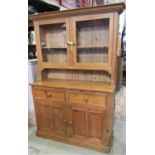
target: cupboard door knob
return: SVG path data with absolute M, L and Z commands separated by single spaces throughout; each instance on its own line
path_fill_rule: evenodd
M 88 97 L 85 97 L 84 100 L 86 102 L 88 102 Z
M 69 121 L 70 126 L 72 123 L 72 121 Z

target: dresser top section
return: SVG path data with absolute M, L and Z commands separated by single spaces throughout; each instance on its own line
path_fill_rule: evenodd
M 113 4 L 108 4 L 92 7 L 83 8 L 73 9 L 61 11 L 56 11 L 43 13 L 32 15 L 29 16 L 29 20 L 35 21 L 36 20 L 51 18 L 66 17 L 68 17 L 78 15 L 83 15 L 90 14 L 103 13 L 114 12 L 118 12 L 120 14 L 122 13 L 125 8 L 126 8 L 125 3 L 115 3 Z
M 55 79 L 48 81 L 41 81 L 35 82 L 31 85 L 33 86 L 44 87 L 56 88 L 63 89 L 70 89 L 90 91 L 105 92 L 110 93 L 114 91 L 115 87 L 109 83 L 99 82 L 93 82 L 79 81 L 63 80 L 53 80 Z

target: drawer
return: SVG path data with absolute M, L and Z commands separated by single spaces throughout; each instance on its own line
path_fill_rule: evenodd
M 56 100 L 65 101 L 65 92 L 64 91 L 54 90 L 49 90 L 37 88 L 33 89 L 33 94 L 36 99 L 51 99 Z
M 106 103 L 106 95 L 103 93 L 88 93 L 74 92 L 70 92 L 68 96 L 69 103 L 70 102 L 84 104 L 88 103 L 89 104 L 105 105 Z

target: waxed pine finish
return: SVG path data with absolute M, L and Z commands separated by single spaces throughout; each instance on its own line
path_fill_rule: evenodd
M 117 4 L 112 4 L 93 7 L 76 9 L 63 11 L 50 12 L 29 16 L 29 20 L 33 20 L 36 38 L 36 45 L 38 60 L 38 73 L 39 81 L 32 84 L 32 88 L 35 105 L 35 109 L 37 124 L 37 136 L 48 138 L 71 144 L 92 148 L 100 151 L 109 152 L 111 146 L 113 134 L 113 119 L 115 99 L 116 75 L 118 36 L 119 16 L 125 8 L 125 3 L 115 3 Z

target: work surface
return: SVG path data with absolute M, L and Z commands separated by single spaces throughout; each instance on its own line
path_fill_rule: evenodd
M 53 80 L 55 79 L 48 81 L 39 81 L 32 84 L 34 86 L 48 87 L 57 88 L 73 89 L 80 90 L 94 91 L 103 92 L 109 92 L 107 93 L 113 92 L 115 87 L 109 83 L 99 82 L 90 82 L 80 81 L 58 80 Z

